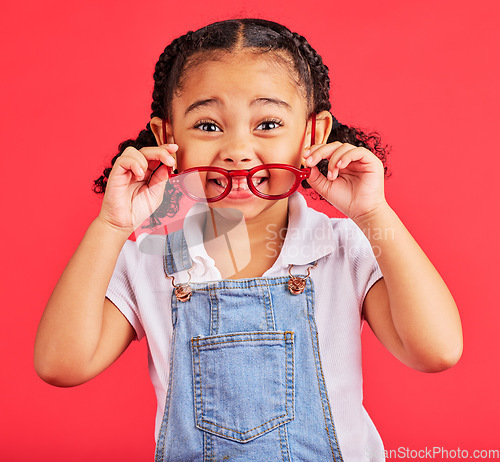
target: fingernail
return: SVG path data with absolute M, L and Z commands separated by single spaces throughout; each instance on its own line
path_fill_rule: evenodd
M 308 157 L 310 158 L 306 159 L 306 164 L 308 165 L 312 165 L 313 163 L 314 162 L 312 157 Z
M 328 180 L 332 180 L 333 178 L 333 173 L 330 171 L 328 171 L 327 176 Z
M 172 143 L 167 143 L 169 144 L 164 144 L 160 146 L 167 149 L 169 149 L 177 150 L 179 145 Z

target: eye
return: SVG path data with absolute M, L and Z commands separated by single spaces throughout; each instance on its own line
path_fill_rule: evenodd
M 266 131 L 275 129 L 280 127 L 283 125 L 281 120 L 277 119 L 270 119 L 262 122 L 258 125 L 257 129 Z
M 194 128 L 204 131 L 209 132 L 213 132 L 222 131 L 217 125 L 215 122 L 208 120 L 201 120 L 195 124 Z

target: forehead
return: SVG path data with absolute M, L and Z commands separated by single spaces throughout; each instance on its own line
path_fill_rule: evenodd
M 270 97 L 279 98 L 288 103 L 293 109 L 306 112 L 307 103 L 303 86 L 297 82 L 292 62 L 285 57 L 274 53 L 267 53 L 247 51 L 241 51 L 236 53 L 220 52 L 207 59 L 199 59 L 195 58 L 187 67 L 181 80 L 178 90 L 173 99 L 173 105 L 190 105 L 195 99 L 217 97 L 229 101 L 234 100 L 240 103 L 249 102 L 258 97 Z

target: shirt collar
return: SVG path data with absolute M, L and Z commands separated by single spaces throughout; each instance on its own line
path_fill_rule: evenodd
M 304 265 L 309 264 L 334 251 L 334 238 L 329 216 L 308 207 L 305 198 L 297 192 L 289 197 L 288 204 L 288 224 L 287 233 L 280 253 L 274 265 L 270 270 L 286 267 L 290 265 Z M 200 264 L 206 268 L 214 268 L 215 262 L 207 253 L 203 241 L 203 232 L 210 207 L 203 203 L 195 203 L 186 215 L 182 232 L 183 236 L 180 241 L 183 241 L 183 246 L 187 246 L 188 253 L 183 253 L 183 260 L 190 257 L 191 262 L 185 262 L 177 269 L 187 269 L 192 265 Z M 181 245 L 174 244 L 177 249 Z
M 195 203 L 188 212 L 185 217 L 183 228 L 184 235 L 191 258 L 194 264 L 203 262 L 211 268 L 215 265 L 214 261 L 207 253 L 204 244 L 204 238 L 203 234 L 209 210 L 208 204 L 202 203 Z
M 282 250 L 274 266 L 278 264 L 283 267 L 290 265 L 303 265 L 311 263 L 333 252 L 335 242 L 331 224 L 328 216 L 309 207 L 308 206 L 305 199 L 300 193 L 296 192 L 289 199 L 288 209 L 289 217 L 287 233 L 285 239 Z

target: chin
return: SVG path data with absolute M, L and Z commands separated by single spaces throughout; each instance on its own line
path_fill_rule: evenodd
M 231 201 L 230 203 L 223 200 L 213 204 L 208 205 L 223 218 L 229 221 L 240 221 L 243 219 L 247 222 L 258 218 L 265 219 L 268 213 L 275 214 L 282 207 L 287 211 L 287 199 L 283 199 L 275 201 L 271 201 L 263 199 L 254 198 L 258 200 L 245 203 L 242 200 L 238 205 L 237 201 Z
M 244 212 L 241 210 L 231 205 L 225 206 L 219 203 L 217 204 L 209 205 L 211 209 L 212 209 L 221 217 L 226 220 L 231 221 L 241 221 L 244 217 Z

